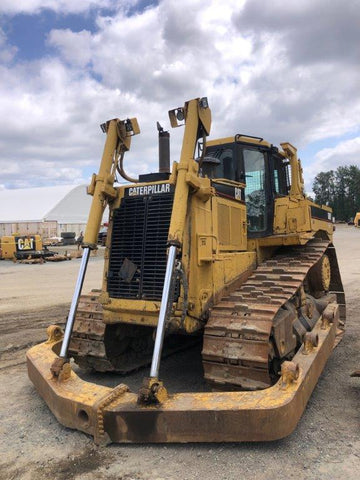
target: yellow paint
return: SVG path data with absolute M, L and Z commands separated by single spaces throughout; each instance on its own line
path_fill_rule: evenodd
M 120 388 L 124 393 L 120 395 L 113 395 L 120 387 L 113 389 L 83 381 L 73 372 L 68 380 L 60 382 L 51 375 L 50 368 L 60 347 L 60 342 L 44 343 L 32 347 L 27 353 L 27 360 L 29 376 L 55 416 L 63 425 L 80 430 L 95 436 L 98 431 L 98 417 L 100 406 L 113 396 L 116 400 L 105 407 L 105 411 L 116 413 L 120 425 L 124 426 L 121 418 L 122 412 L 139 412 L 145 420 L 147 413 L 155 411 L 160 414 L 169 412 L 179 425 L 189 412 L 212 412 L 218 420 L 219 429 L 229 414 L 233 422 L 244 421 L 244 413 L 254 429 L 269 433 L 278 426 L 279 414 L 283 418 L 295 418 L 294 425 L 287 432 L 285 423 L 285 434 L 289 434 L 295 426 L 306 404 L 323 366 L 333 347 L 339 316 L 339 310 L 337 304 L 331 304 L 327 307 L 332 311 L 328 313 L 332 320 L 324 330 L 321 317 L 312 331 L 318 336 L 318 346 L 304 356 L 301 348 L 293 359 L 294 364 L 298 365 L 299 375 L 297 379 L 289 384 L 286 389 L 282 388 L 281 379 L 273 386 L 261 391 L 243 392 L 180 393 L 163 398 L 160 406 L 144 406 L 137 404 L 137 394 L 128 392 L 126 388 Z M 205 436 L 207 426 L 203 425 L 203 431 L 191 431 L 185 441 L 209 441 Z M 241 437 L 229 441 L 243 441 L 252 440 L 251 431 L 245 430 Z M 224 441 L 228 441 L 227 432 L 220 432 Z M 314 367 L 318 363 L 323 363 L 317 374 Z M 168 436 L 165 441 L 177 441 Z M 264 425 L 264 418 L 262 414 L 266 414 L 267 421 Z M 123 441 L 130 441 L 126 437 Z
M 23 253 L 35 251 L 42 250 L 43 248 L 42 240 L 40 235 L 33 234 L 25 235 L 19 235 L 15 234 L 10 236 L 4 236 L 0 238 L 0 258 L 9 259 L 13 259 L 16 252 Z
M 199 176 L 198 163 L 193 159 L 200 127 L 209 134 L 211 121 L 210 109 L 199 107 L 199 98 L 185 103 L 184 107 L 170 112 L 171 126 L 179 126 L 178 115 L 180 109 L 184 116 L 185 130 L 179 163 L 174 163 L 172 173 L 167 183 L 175 187 L 174 201 L 168 237 L 170 244 L 175 242 L 181 249 L 181 264 L 187 278 L 188 288 L 187 296 L 188 304 L 187 315 L 180 321 L 186 296 L 182 285 L 178 302 L 174 305 L 171 323 L 172 328 L 184 329 L 190 333 L 202 328 L 207 317 L 209 307 L 218 302 L 221 296 L 239 286 L 247 274 L 255 269 L 258 264 L 270 257 L 279 245 L 304 245 L 316 232 L 322 230 L 331 240 L 333 227 L 331 223 L 311 217 L 311 206 L 318 207 L 303 195 L 302 171 L 295 147 L 288 143 L 283 143 L 278 155 L 291 163 L 292 186 L 289 195 L 274 199 L 273 235 L 249 240 L 247 236 L 247 221 L 246 204 L 241 201 L 244 183 L 223 179 L 216 181 L 226 188 L 234 188 L 234 198 L 217 194 L 209 179 Z M 112 216 L 114 209 L 119 208 L 125 189 L 117 188 L 110 210 L 110 220 L 103 283 L 103 293 L 100 298 L 104 308 L 104 322 L 109 323 L 121 322 L 156 327 L 161 302 L 109 298 L 107 291 L 107 273 L 109 266 L 109 248 L 111 244 Z M 110 121 L 108 131 L 108 139 L 103 158 L 108 158 L 116 142 L 116 123 Z M 263 140 L 240 136 L 239 142 L 270 148 L 271 144 Z M 237 142 L 234 136 L 208 142 L 209 146 Z M 163 181 L 142 183 L 140 187 L 126 185 L 126 188 L 142 188 L 144 193 L 149 185 L 163 184 Z
M 357 212 L 354 219 L 354 225 L 355 227 L 360 228 L 360 212 Z

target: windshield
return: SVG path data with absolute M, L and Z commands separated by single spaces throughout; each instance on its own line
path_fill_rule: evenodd
M 236 157 L 234 159 L 233 148 L 225 145 L 221 146 L 211 147 L 207 148 L 205 157 L 202 165 L 201 174 L 210 178 L 223 178 L 240 182 L 241 180 L 241 171 L 239 161 Z

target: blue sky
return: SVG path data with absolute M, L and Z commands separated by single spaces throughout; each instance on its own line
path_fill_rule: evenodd
M 90 8 L 87 10 L 76 13 L 57 12 L 49 8 L 42 9 L 40 13 L 19 13 L 15 15 L 4 15 L 1 24 L 9 43 L 17 48 L 17 61 L 26 61 L 39 59 L 47 55 L 52 55 L 55 53 L 53 48 L 46 43 L 46 38 L 49 32 L 53 29 L 69 29 L 75 32 L 79 32 L 85 30 L 95 33 L 97 31 L 96 20 L 99 13 L 103 16 L 111 16 L 116 14 L 116 2 L 113 2 L 113 9 L 110 3 L 108 8 Z M 129 5 L 126 13 L 128 16 L 140 14 L 148 7 L 158 4 L 149 0 L 145 0 Z
M 55 53 L 53 48 L 46 44 L 46 38 L 50 30 L 55 29 L 64 29 L 68 28 L 76 32 L 87 30 L 91 32 L 96 32 L 96 27 L 95 23 L 96 15 L 94 11 L 90 12 L 86 15 L 77 15 L 73 14 L 67 15 L 60 15 L 50 10 L 45 10 L 39 15 L 23 14 L 19 14 L 11 18 L 6 19 L 3 23 L 3 30 L 10 44 L 17 47 L 16 62 L 27 61 L 32 61 Z
M 312 181 L 317 172 L 351 164 L 360 165 L 360 138 L 359 134 L 360 100 L 359 39 L 360 0 L 310 0 L 285 3 L 279 0 L 210 0 L 205 3 L 199 0 L 161 0 L 157 2 L 129 0 L 17 0 L 3 0 L 0 5 L 0 189 L 67 184 L 88 183 L 91 173 L 97 169 L 105 139 L 98 126 L 108 118 L 137 116 L 142 133 L 133 140 L 132 150 L 126 157 L 126 167 L 130 175 L 157 170 L 156 120 L 169 129 L 167 111 L 192 98 L 207 95 L 213 116 L 211 138 L 232 135 L 241 132 L 264 137 L 275 145 L 288 140 L 297 147 L 303 163 L 307 191 L 311 190 Z M 179 154 L 182 130 L 171 131 L 172 159 L 176 160 Z

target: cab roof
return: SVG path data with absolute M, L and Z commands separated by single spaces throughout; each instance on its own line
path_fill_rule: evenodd
M 206 142 L 206 146 L 210 147 L 211 146 L 222 145 L 234 143 L 246 143 L 250 145 L 256 146 L 260 146 L 265 147 L 270 149 L 273 145 L 262 138 L 258 137 L 250 136 L 239 134 L 231 137 L 226 137 L 218 139 L 208 140 Z M 288 158 L 283 150 L 279 149 L 278 153 L 285 158 Z

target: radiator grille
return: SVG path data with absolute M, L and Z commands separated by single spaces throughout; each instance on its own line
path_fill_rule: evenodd
M 150 300 L 161 300 L 167 260 L 166 249 L 173 202 L 173 192 L 159 195 L 124 197 L 119 208 L 114 211 L 112 238 L 109 261 L 108 282 L 108 294 L 113 298 L 145 299 Z M 131 273 L 127 280 L 123 280 L 121 270 L 125 260 L 131 262 L 136 273 Z

